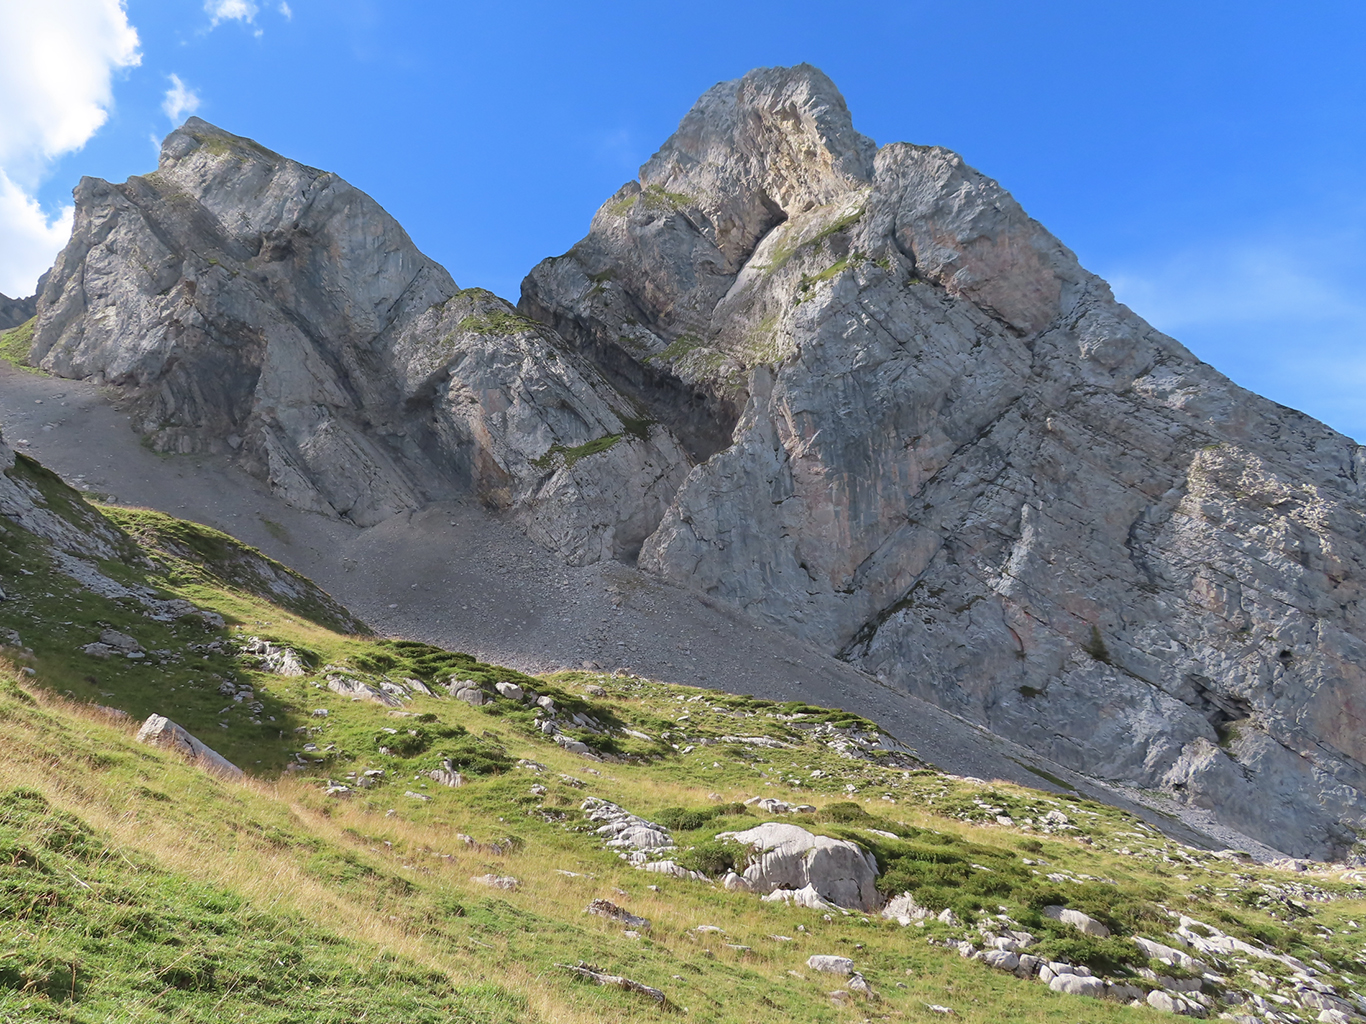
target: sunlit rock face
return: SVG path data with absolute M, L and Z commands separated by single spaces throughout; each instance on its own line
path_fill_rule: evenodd
M 874 143 L 855 132 L 842 97 L 815 68 L 763 69 L 709 90 L 642 172 L 601 206 L 581 243 L 536 267 L 524 283 L 520 310 L 547 322 L 681 440 L 695 464 L 639 557 L 642 568 L 716 596 L 829 648 L 880 678 L 1098 777 L 1164 790 L 1289 853 L 1343 854 L 1363 822 L 1366 631 L 1359 602 L 1362 579 L 1364 449 L 1311 418 L 1242 390 L 1131 312 L 995 182 L 940 147 Z

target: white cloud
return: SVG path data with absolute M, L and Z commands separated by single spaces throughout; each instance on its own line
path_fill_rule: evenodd
M 211 18 L 211 27 L 215 27 L 226 21 L 235 20 L 252 24 L 259 9 L 252 0 L 205 0 L 204 8 Z
M 1117 297 L 1168 333 L 1193 327 L 1289 321 L 1299 323 L 1352 323 L 1366 329 L 1366 301 L 1350 275 L 1337 273 L 1354 260 L 1351 250 L 1357 248 L 1350 239 L 1269 240 L 1190 250 L 1143 269 L 1112 274 L 1110 281 Z M 1294 254 L 1306 251 L 1332 256 L 1324 262 L 1316 261 L 1301 265 Z
M 0 5 L 0 94 L 5 100 L 0 122 L 0 165 L 12 175 L 34 176 L 52 158 L 79 148 L 105 123 L 112 104 L 112 73 L 140 63 L 139 41 L 120 0 L 43 0 Z
M 39 275 L 48 267 L 70 233 L 70 209 L 47 218 L 32 196 L 54 159 L 83 146 L 107 119 L 113 104 L 112 83 L 115 72 L 141 63 L 137 31 L 129 24 L 122 0 L 42 0 L 38 2 L 0 2 L 0 206 L 0 291 L 13 296 L 30 294 Z
M 293 13 L 290 5 L 282 0 L 278 8 L 280 14 L 288 20 L 292 20 Z
M 200 105 L 200 98 L 196 92 L 186 86 L 176 73 L 168 76 L 171 85 L 164 97 L 162 109 L 173 125 L 179 125 L 185 117 L 197 111 Z
M 70 236 L 73 213 L 71 205 L 63 207 L 52 219 L 45 216 L 36 201 L 0 171 L 0 292 L 12 298 L 25 297 L 33 293 L 38 276 L 48 269 Z

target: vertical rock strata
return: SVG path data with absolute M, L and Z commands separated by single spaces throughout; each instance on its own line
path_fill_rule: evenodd
M 482 289 L 459 291 L 445 270 L 418 251 L 401 227 L 370 198 L 331 173 L 311 169 L 193 118 L 165 140 L 157 172 L 117 185 L 87 177 L 77 187 L 74 235 L 40 290 L 31 361 L 58 375 L 101 380 L 124 390 L 131 399 L 138 428 L 153 448 L 167 452 L 232 451 L 288 501 L 368 525 L 432 499 L 473 492 L 494 508 L 513 510 L 535 538 L 574 562 L 635 555 L 685 471 L 683 454 L 666 430 L 656 429 L 550 331 Z
M 642 568 L 706 591 L 828 647 L 868 671 L 1082 771 L 1124 783 L 1166 790 L 1289 852 L 1344 852 L 1363 823 L 1366 690 L 1362 610 L 1366 451 L 1308 417 L 1242 390 L 1132 313 L 1002 189 L 945 149 L 896 143 L 879 148 L 854 132 L 842 97 L 818 70 L 801 67 L 757 71 L 708 91 L 659 152 L 595 214 L 589 235 L 564 256 L 541 263 L 525 281 L 521 309 L 551 324 L 684 440 L 697 462 L 641 556 Z

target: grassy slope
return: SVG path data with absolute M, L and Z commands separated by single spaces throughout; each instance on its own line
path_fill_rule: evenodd
M 344 665 L 361 678 L 524 680 L 515 673 L 421 645 L 338 633 L 303 613 L 337 624 L 321 600 L 287 611 L 251 589 L 263 575 L 241 572 L 242 551 L 194 542 L 197 527 L 113 511 L 151 550 L 102 567 L 109 576 L 185 597 L 226 617 L 222 633 L 193 618 L 157 624 L 130 602 L 97 598 L 51 570 L 51 551 L 13 522 L 0 534 L 0 628 L 19 632 L 0 698 L 0 1020 L 551 1021 L 652 1019 L 664 1012 L 636 995 L 582 984 L 556 965 L 586 961 L 657 987 L 695 1019 L 723 1021 L 940 1019 L 926 1004 L 949 1005 L 965 1021 L 1142 1020 L 1150 1011 L 1053 993 L 924 941 L 977 934 L 934 922 L 923 928 L 760 903 L 756 897 L 630 869 L 581 821 L 579 802 L 594 794 L 671 825 L 694 866 L 715 866 L 714 834 L 762 820 L 726 805 L 756 794 L 819 804 L 807 827 L 856 840 L 878 856 L 886 888 L 987 921 L 1001 907 L 1045 940 L 1040 952 L 1122 971 L 1143 966 L 1127 939 L 1087 940 L 1037 914 L 1044 903 L 1064 902 L 1104 919 L 1121 934 L 1165 935 L 1168 907 L 1323 965 L 1341 992 L 1358 984 L 1363 960 L 1354 925 L 1366 912 L 1361 890 L 1337 881 L 1304 881 L 1184 850 L 1110 807 L 847 758 L 801 725 L 870 726 L 844 714 L 598 674 L 565 673 L 533 683 L 563 706 L 651 737 L 578 735 L 624 760 L 595 763 L 565 752 L 536 732 L 531 712 L 507 700 L 478 708 L 447 698 L 418 697 L 401 709 L 345 700 L 325 688 L 323 665 Z M 245 783 L 225 783 L 132 740 L 136 723 L 109 719 L 91 704 L 169 715 L 253 774 Z M 841 981 L 804 968 L 811 953 L 851 955 L 882 998 L 841 1008 L 826 997 Z M 240 635 L 268 636 L 304 652 L 313 672 L 294 678 L 261 674 L 230 642 Z M 79 652 L 106 625 L 132 634 L 160 658 L 98 660 Z M 592 898 L 608 898 L 655 923 L 642 939 L 582 911 Z M 368 770 L 384 771 L 380 783 L 345 800 L 323 795 L 325 782 Z M 220 681 L 250 682 L 265 707 L 257 716 L 217 692 Z M 447 790 L 424 776 L 448 755 L 463 765 L 471 784 Z M 1229 961 L 1220 968 L 1250 990 L 1249 969 L 1285 976 L 1283 967 Z M 777 750 L 719 741 L 722 735 L 766 736 L 790 744 Z M 471 880 L 488 872 L 519 878 L 517 891 L 496 891 Z M 1041 835 L 1038 823 L 1056 809 L 1080 827 Z M 46 480 L 49 502 L 90 512 Z M 1043 873 L 1064 871 L 1075 881 L 1049 882 Z
M 28 362 L 36 321 L 36 317 L 20 325 L 0 332 L 0 358 L 19 368 L 35 372 L 41 372 L 30 366 Z

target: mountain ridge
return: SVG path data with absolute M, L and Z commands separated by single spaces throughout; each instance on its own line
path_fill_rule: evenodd
M 468 493 L 518 519 L 531 538 L 576 565 L 614 557 L 705 592 L 839 654 L 889 685 L 931 700 L 1067 765 L 1116 783 L 1168 792 L 1292 853 L 1345 853 L 1365 821 L 1359 721 L 1363 449 L 1318 423 L 1242 391 L 1128 311 L 999 186 L 944 149 L 864 140 L 832 82 L 815 68 L 763 69 L 709 90 L 657 154 L 596 213 L 586 240 L 529 273 L 517 313 L 494 297 L 456 291 L 367 196 L 194 119 L 167 139 L 161 180 L 81 184 L 73 240 L 42 288 L 30 359 L 51 372 L 115 382 L 135 400 L 142 434 L 161 450 L 230 452 L 295 504 L 367 525 L 439 498 Z M 275 199 L 303 180 L 334 205 L 320 214 Z M 366 299 L 337 306 L 328 289 Z M 72 284 L 108 280 L 107 294 Z M 157 258 L 129 263 L 139 245 Z M 229 353 L 234 372 L 212 370 Z

